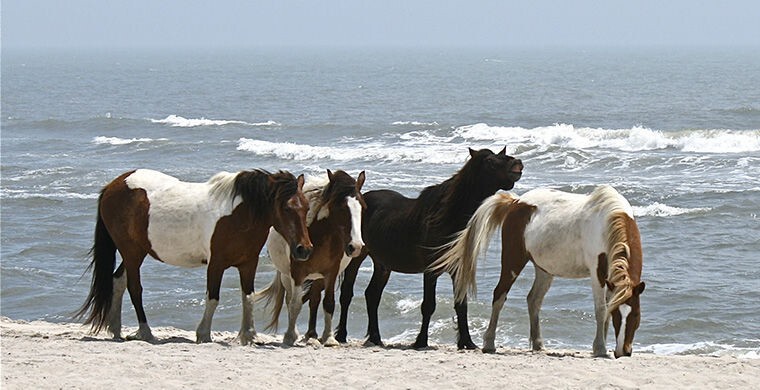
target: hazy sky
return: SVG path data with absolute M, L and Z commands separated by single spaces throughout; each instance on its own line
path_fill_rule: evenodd
M 594 46 L 603 45 L 626 46 L 641 45 L 760 46 L 760 0 L 722 1 L 680 0 L 597 0 L 524 0 L 520 1 L 478 0 L 447 1 L 443 0 L 304 0 L 300 1 L 278 0 L 140 0 L 118 1 L 92 0 L 2 0 L 2 47 L 76 47 L 281 46 L 288 45 L 377 46 Z

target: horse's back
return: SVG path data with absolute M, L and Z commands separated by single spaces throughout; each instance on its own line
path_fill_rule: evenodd
M 604 236 L 606 220 L 588 207 L 589 195 L 569 193 L 551 189 L 535 189 L 520 196 L 520 202 L 536 206 L 535 210 L 526 226 L 524 236 L 526 249 L 536 264 L 552 274 L 563 277 L 576 278 L 588 277 L 591 267 L 595 265 L 598 254 L 606 251 Z
M 411 199 L 395 191 L 389 190 L 376 190 L 363 194 L 367 207 L 362 222 L 362 234 L 370 255 L 374 261 L 379 261 L 397 272 L 412 273 L 418 273 L 423 271 L 426 265 L 420 255 L 421 250 L 420 222 L 415 214 L 416 199 Z
M 147 235 L 153 252 L 163 261 L 170 264 L 188 267 L 202 266 L 208 259 L 210 254 L 210 239 L 219 218 L 226 213 L 219 209 L 210 196 L 210 185 L 206 183 L 195 183 L 183 182 L 171 176 L 153 170 L 139 169 L 125 179 L 126 184 L 131 190 L 144 191 L 148 205 L 148 219 Z M 228 212 L 232 211 L 231 200 Z

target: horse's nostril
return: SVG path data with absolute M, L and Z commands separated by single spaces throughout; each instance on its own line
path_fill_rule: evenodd
M 349 254 L 353 254 L 355 250 L 354 246 L 350 244 L 346 247 L 346 253 Z
M 298 245 L 295 250 L 295 256 L 297 259 L 306 260 L 311 254 L 312 250 L 302 245 Z

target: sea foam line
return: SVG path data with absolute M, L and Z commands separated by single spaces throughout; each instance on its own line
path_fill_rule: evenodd
M 612 129 L 577 127 L 567 124 L 557 124 L 529 129 L 518 127 L 490 126 L 484 123 L 456 127 L 454 134 L 467 140 L 490 141 L 533 145 L 543 147 L 552 145 L 577 149 L 587 149 L 596 148 L 615 149 L 629 152 L 665 149 L 674 149 L 686 152 L 707 153 L 740 153 L 760 151 L 760 130 L 688 130 L 673 132 L 665 132 L 644 127 L 636 126 L 629 129 Z
M 112 137 L 98 136 L 94 137 L 92 142 L 95 144 L 107 144 L 116 146 L 119 145 L 125 145 L 135 143 L 161 141 L 168 141 L 168 138 L 160 138 L 156 139 L 148 138 L 135 138 L 127 139 L 116 137 Z
M 647 206 L 633 206 L 634 214 L 636 216 L 644 216 L 665 217 L 676 216 L 685 214 L 710 211 L 710 208 L 682 208 L 669 206 L 656 202 Z
M 191 119 L 176 115 L 170 115 L 163 119 L 150 119 L 151 123 L 167 124 L 173 127 L 188 127 L 211 126 L 221 126 L 231 124 L 235 124 L 249 126 L 280 126 L 280 123 L 271 120 L 264 122 L 259 122 L 253 123 L 237 120 L 219 120 L 207 119 L 203 117 L 196 119 L 189 118 Z

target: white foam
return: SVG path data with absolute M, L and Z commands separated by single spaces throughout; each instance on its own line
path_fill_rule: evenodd
M 533 128 L 490 126 L 484 123 L 458 127 L 453 133 L 467 140 L 500 142 L 510 144 L 519 144 L 539 147 L 556 146 L 580 149 L 589 149 L 593 148 L 614 149 L 628 152 L 667 149 L 677 149 L 685 152 L 708 153 L 740 153 L 760 151 L 760 130 L 735 131 L 731 130 L 692 130 L 676 132 L 665 132 L 638 126 L 627 129 L 612 129 L 577 127 L 566 124 L 555 124 L 551 126 Z
M 414 312 L 418 311 L 422 303 L 422 299 L 401 298 L 396 304 L 397 309 L 403 314 L 406 313 Z
M 396 121 L 392 123 L 392 125 L 397 126 L 436 126 L 440 125 L 435 121 L 431 122 L 407 121 Z
M 57 199 L 97 199 L 99 195 L 98 193 L 84 194 L 83 193 L 67 192 L 39 193 L 28 192 L 21 190 L 13 190 L 4 188 L 0 193 L 3 199 L 30 199 L 34 198 Z
M 203 117 L 196 119 L 190 119 L 175 115 L 170 115 L 163 119 L 150 119 L 152 123 L 167 124 L 173 127 L 188 127 L 211 126 L 221 126 L 231 124 L 235 124 L 249 126 L 280 126 L 279 123 L 271 120 L 264 122 L 251 123 L 238 120 L 219 120 L 207 119 Z
M 145 142 L 164 141 L 168 141 L 168 138 L 151 139 L 153 138 L 135 138 L 127 139 L 116 137 L 112 137 L 98 136 L 93 139 L 92 143 L 98 144 L 121 145 L 125 145 L 135 143 Z
M 636 348 L 642 352 L 650 352 L 659 355 L 702 355 L 717 356 L 730 355 L 745 359 L 756 359 L 760 358 L 760 349 L 746 348 L 737 347 L 732 345 L 722 344 L 708 341 L 706 342 L 698 342 L 690 344 L 669 343 L 657 344 Z
M 237 150 L 251 152 L 258 155 L 272 156 L 289 160 L 304 161 L 318 159 L 328 159 L 336 161 L 400 162 L 450 163 L 454 164 L 464 162 L 467 157 L 466 147 L 458 145 L 436 143 L 428 138 L 431 143 L 427 143 L 421 140 L 411 140 L 407 142 L 387 144 L 377 142 L 336 144 L 338 146 L 316 146 L 286 142 L 274 142 L 244 138 L 239 138 Z
M 711 208 L 682 208 L 669 206 L 656 202 L 647 206 L 633 206 L 635 216 L 644 216 L 667 217 L 691 213 L 709 211 Z

